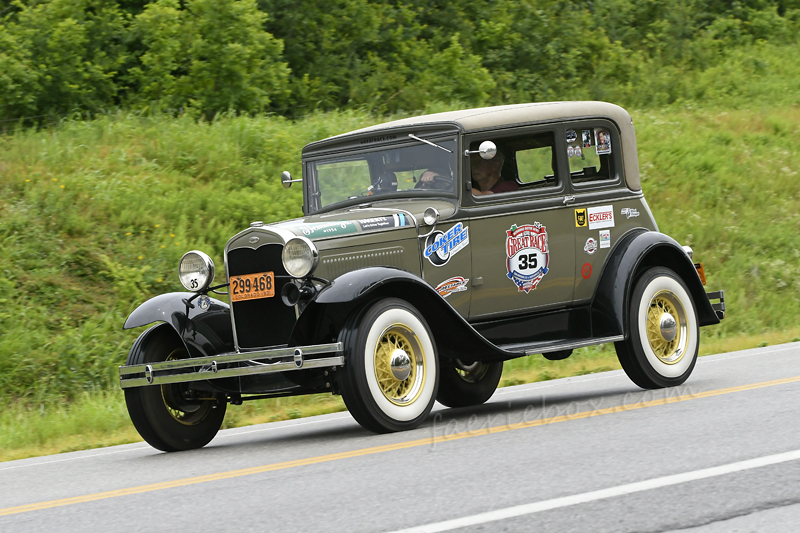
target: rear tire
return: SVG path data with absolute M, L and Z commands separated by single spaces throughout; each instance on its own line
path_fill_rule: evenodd
M 699 350 L 699 327 L 694 303 L 684 283 L 671 269 L 656 267 L 644 272 L 637 282 L 631 296 L 629 310 L 629 334 L 626 340 L 614 344 L 622 367 L 633 382 L 644 389 L 652 389 L 680 385 L 686 381 L 695 366 Z
M 486 402 L 494 393 L 499 383 L 502 374 L 503 362 L 492 362 L 488 363 L 476 362 L 470 365 L 466 365 L 458 360 L 444 360 L 441 365 L 439 389 L 436 400 L 445 406 L 453 408 L 480 405 Z
M 226 411 L 227 403 L 226 398 L 217 398 L 206 400 L 190 400 L 185 397 L 186 384 L 170 384 L 166 385 L 152 385 L 125 389 L 125 399 L 129 414 L 135 427 L 144 440 L 157 449 L 168 452 L 201 448 L 213 439 L 221 426 Z M 182 341 L 170 330 L 163 329 L 159 331 L 147 331 L 143 335 L 152 334 L 143 350 L 132 351 L 127 360 L 128 366 L 177 359 L 189 358 Z M 203 393 L 207 397 L 212 393 Z
M 420 425 L 431 411 L 438 386 L 438 364 L 434 341 L 426 322 L 414 307 L 401 299 L 387 298 L 373 304 L 352 318 L 342 332 L 346 361 L 343 371 L 338 373 L 341 393 L 348 410 L 361 426 L 376 433 L 384 433 L 413 429 Z

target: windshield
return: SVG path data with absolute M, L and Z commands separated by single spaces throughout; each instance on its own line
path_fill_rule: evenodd
M 435 141 L 437 147 L 421 143 L 400 147 L 382 148 L 369 152 L 310 163 L 309 174 L 312 180 L 312 210 L 317 210 L 339 202 L 399 195 L 455 195 L 455 141 L 451 140 Z

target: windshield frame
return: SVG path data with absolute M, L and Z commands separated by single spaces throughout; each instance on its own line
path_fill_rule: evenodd
M 385 193 L 380 195 L 362 196 L 353 197 L 323 206 L 320 201 L 319 183 L 314 170 L 319 163 L 363 159 L 370 159 L 366 155 L 377 154 L 391 150 L 422 146 L 427 144 L 406 136 L 407 134 L 398 134 L 393 142 L 362 146 L 354 149 L 328 150 L 321 154 L 303 158 L 304 213 L 308 215 L 328 212 L 343 208 L 364 204 L 411 198 L 446 198 L 458 201 L 461 191 L 461 140 L 460 132 L 448 131 L 427 132 L 417 130 L 412 133 L 425 140 L 438 145 L 452 141 L 454 149 L 452 153 L 441 151 L 444 158 L 448 158 L 454 181 L 453 190 L 429 189 L 410 189 Z M 440 151 L 439 147 L 430 147 L 430 149 Z

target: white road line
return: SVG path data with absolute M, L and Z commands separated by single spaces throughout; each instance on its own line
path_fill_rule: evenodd
M 155 453 L 161 453 L 151 447 L 145 443 L 122 445 L 127 447 L 125 449 L 107 450 L 98 453 L 78 455 L 38 462 L 20 464 L 4 467 L 0 467 L 0 472 L 8 470 L 72 461 L 140 450 L 149 450 Z M 293 420 L 278 426 L 265 427 L 256 429 L 238 428 L 227 430 L 222 430 L 215 438 L 215 440 L 220 438 L 231 437 L 267 431 L 273 431 L 283 429 L 289 429 L 301 426 L 322 423 L 339 420 L 350 417 L 349 413 L 345 413 L 341 416 L 329 417 L 319 420 Z
M 800 345 L 799 346 L 796 342 L 788 347 L 778 349 L 770 350 L 767 348 L 761 348 L 746 350 L 747 353 L 743 353 L 731 352 L 723 354 L 717 354 L 700 357 L 698 360 L 698 364 L 702 363 L 706 364 L 723 361 L 727 361 L 744 357 L 749 357 L 755 355 L 769 355 L 786 351 L 796 351 L 800 350 Z M 738 355 L 730 355 L 734 353 Z
M 271 431 L 288 428 L 292 428 L 300 426 L 323 423 L 333 421 L 351 418 L 350 413 L 345 413 L 340 416 L 329 416 L 323 419 L 310 420 L 304 421 L 292 421 L 295 423 L 271 427 L 264 427 L 256 429 L 237 428 L 220 432 L 216 438 L 221 438 L 225 437 L 236 436 L 267 431 Z M 327 415 L 319 415 L 323 417 Z
M 800 450 L 787 452 L 674 475 L 666 476 L 585 493 L 515 506 L 456 519 L 401 530 L 393 533 L 430 533 L 446 531 L 472 526 L 584 503 L 630 494 L 723 475 L 800 459 Z
M 95 457 L 148 449 L 152 449 L 149 445 L 142 443 L 134 448 L 132 444 L 119 446 L 126 446 L 126 449 L 108 451 L 104 451 L 100 453 L 90 454 L 85 454 L 78 456 L 69 457 L 33 463 L 28 463 L 20 465 L 16 465 L 0 468 L 0 471 L 36 466 L 46 465 L 68 461 L 90 458 L 95 458 Z

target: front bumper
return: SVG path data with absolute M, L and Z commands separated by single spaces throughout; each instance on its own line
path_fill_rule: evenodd
M 144 386 L 189 382 L 232 377 L 290 371 L 304 369 L 336 367 L 344 365 L 343 346 L 341 342 L 325 344 L 286 348 L 277 348 L 238 353 L 227 353 L 214 356 L 157 362 L 119 367 L 121 389 Z M 306 356 L 330 354 L 331 356 L 309 359 Z M 244 366 L 240 363 L 249 363 Z

